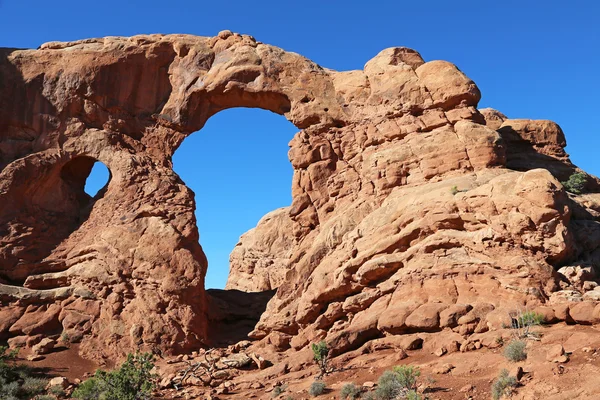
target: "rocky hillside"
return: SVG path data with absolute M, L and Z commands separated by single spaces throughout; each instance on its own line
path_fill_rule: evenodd
M 228 290 L 275 292 L 249 337 L 290 354 L 324 338 L 336 356 L 384 338 L 442 331 L 469 347 L 475 345 L 471 337 L 505 326 L 519 310 L 537 310 L 547 322 L 600 323 L 600 289 L 597 284 L 600 261 L 600 180 L 584 174 L 583 194 L 568 193 L 562 183 L 581 171 L 569 161 L 563 130 L 551 121 L 513 120 L 494 110 L 477 108 L 481 93 L 475 83 L 448 61 L 424 61 L 416 51 L 402 47 L 383 50 L 360 71 L 337 72 L 322 67 L 301 56 L 258 42 L 254 38 L 225 31 L 212 38 L 178 35 L 119 37 L 45 44 L 36 50 L 0 49 L 0 339 L 32 346 L 46 336 L 65 334 L 81 344 L 81 355 L 94 359 L 116 359 L 137 348 L 170 354 L 194 351 L 221 342 L 224 327 L 243 316 L 243 306 L 229 307 L 226 294 L 212 295 L 203 289 L 207 260 L 198 241 L 193 193 L 173 171 L 171 157 L 186 136 L 200 129 L 213 114 L 231 107 L 259 107 L 285 116 L 300 129 L 290 144 L 289 158 L 294 168 L 292 205 L 265 215 L 256 228 L 245 234 L 232 253 Z M 95 161 L 102 161 L 112 173 L 108 185 L 92 199 L 83 192 L 85 181 Z

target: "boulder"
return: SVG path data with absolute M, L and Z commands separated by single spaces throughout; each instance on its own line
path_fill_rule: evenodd
M 50 379 L 47 386 L 49 389 L 54 387 L 58 387 L 64 390 L 68 387 L 70 383 L 66 377 L 55 377 L 51 379 Z
M 557 363 L 563 363 L 569 360 L 568 359 L 568 358 L 565 354 L 564 348 L 561 344 L 558 344 L 550 346 L 547 350 L 546 357 L 546 361 Z
M 53 339 L 48 338 L 44 338 L 37 344 L 32 347 L 31 350 L 33 354 L 42 355 L 50 353 L 54 348 L 57 342 Z
M 231 368 L 240 369 L 246 367 L 252 363 L 252 358 L 244 353 L 234 353 L 224 358 L 220 358 L 220 362 Z

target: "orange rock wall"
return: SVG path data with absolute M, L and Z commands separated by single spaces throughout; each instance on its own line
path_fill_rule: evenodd
M 159 349 L 169 352 L 185 351 L 211 343 L 204 279 L 207 263 L 198 240 L 193 194 L 172 170 L 171 156 L 186 136 L 200 129 L 211 115 L 230 107 L 258 107 L 282 114 L 301 130 L 290 143 L 289 157 L 294 169 L 292 205 L 269 215 L 234 249 L 228 288 L 255 291 L 278 289 L 252 335 L 299 348 L 316 338 L 327 338 L 338 354 L 379 336 L 450 329 L 464 335 L 484 331 L 502 322 L 514 307 L 544 307 L 551 319 L 578 319 L 570 313 L 572 283 L 554 270 L 565 265 L 599 265 L 598 242 L 584 239 L 600 235 L 598 196 L 570 198 L 559 183 L 578 169 L 569 162 L 561 129 L 550 121 L 511 120 L 492 110 L 477 110 L 480 93 L 474 82 L 445 60 L 425 62 L 417 52 L 404 48 L 387 48 L 366 64 L 363 71 L 336 72 L 324 68 L 299 55 L 261 43 L 249 36 L 223 32 L 212 38 L 177 35 L 155 35 L 44 44 L 37 50 L 0 50 L 0 336 L 14 341 L 65 332 L 83 342 L 82 351 L 88 357 L 116 357 L 134 349 Z M 95 161 L 102 161 L 112 173 L 108 184 L 93 200 L 83 192 L 85 180 Z M 598 179 L 588 176 L 588 191 L 598 190 Z M 591 322 L 598 317 L 592 298 Z

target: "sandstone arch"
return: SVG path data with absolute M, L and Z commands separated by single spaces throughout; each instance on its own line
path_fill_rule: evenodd
M 240 236 L 255 226 L 258 221 L 275 209 L 289 206 L 291 201 L 291 183 L 293 170 L 287 155 L 289 149 L 288 144 L 298 129 L 283 116 L 264 109 L 237 107 L 221 111 L 210 118 L 202 129 L 189 135 L 178 148 L 173 157 L 173 169 L 195 194 L 196 210 L 200 241 L 208 260 L 205 288 L 224 288 L 229 270 L 230 254 Z M 247 247 L 237 246 L 233 258 L 245 264 L 249 281 L 255 282 L 257 286 L 236 287 L 246 291 L 262 291 L 275 289 L 281 281 L 288 256 L 271 254 L 292 235 L 282 230 L 280 237 L 262 242 L 262 247 L 246 251 Z
M 107 189 L 110 182 L 111 176 L 110 170 L 108 168 L 104 163 L 96 160 L 93 165 L 90 173 L 87 178 L 85 182 L 84 189 L 85 193 L 89 195 L 93 199 L 102 197 Z
M 560 290 L 553 267 L 598 258 L 597 245 L 577 239 L 583 228 L 572 221 L 586 219 L 585 230 L 598 234 L 598 199 L 592 195 L 574 216 L 577 201 L 567 197 L 558 180 L 538 163 L 526 164 L 527 157 L 506 159 L 511 143 L 495 123 L 509 124 L 517 140 L 528 141 L 527 151 L 548 157 L 564 171 L 574 171 L 558 135 L 546 135 L 550 123 L 536 120 L 520 125 L 476 109 L 480 96 L 478 87 L 454 65 L 443 61 L 425 62 L 416 51 L 397 47 L 383 51 L 358 71 L 339 72 L 327 70 L 301 56 L 259 42 L 249 36 L 223 32 L 213 39 L 181 35 L 155 35 L 43 44 L 39 50 L 0 50 L 0 204 L 0 234 L 0 274 L 26 279 L 26 289 L 5 282 L 0 285 L 1 320 L 0 333 L 7 337 L 45 331 L 34 319 L 83 339 L 82 351 L 88 356 L 116 357 L 133 349 L 159 348 L 172 352 L 186 351 L 209 343 L 207 308 L 210 300 L 203 289 L 207 261 L 198 242 L 192 193 L 172 170 L 171 156 L 186 136 L 200 129 L 211 115 L 230 107 L 260 107 L 283 115 L 302 130 L 292 140 L 289 156 L 293 166 L 292 206 L 278 216 L 294 236 L 289 271 L 252 335 L 256 339 L 278 336 L 278 343 L 298 349 L 315 338 L 326 337 L 339 353 L 384 334 L 457 328 L 465 335 L 491 327 L 504 312 L 503 301 L 542 306 Z M 53 192 L 53 181 L 65 165 L 89 158 L 101 160 L 113 173 L 108 190 L 95 204 L 85 222 L 65 235 L 59 226 L 76 207 Z M 34 250 L 34 244 L 58 238 L 49 254 Z M 589 177 L 589 190 L 598 189 L 598 179 Z M 228 285 L 236 288 L 235 272 Z

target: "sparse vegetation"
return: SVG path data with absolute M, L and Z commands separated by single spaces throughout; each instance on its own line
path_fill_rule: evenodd
M 55 396 L 59 398 L 65 396 L 65 394 L 64 389 L 60 386 L 52 386 L 48 391 L 50 394 Z
M 540 335 L 538 332 L 533 332 L 531 329 L 536 326 L 540 326 L 544 321 L 544 315 L 531 311 L 526 311 L 524 312 L 520 311 L 515 315 L 511 315 L 511 327 L 515 332 L 514 336 L 518 339 L 526 339 L 524 338 L 538 339 Z
M 492 395 L 494 400 L 500 400 L 504 396 L 510 396 L 513 392 L 518 383 L 516 378 L 509 376 L 509 372 L 504 368 L 492 386 Z
M 16 351 L 8 351 L 8 347 L 0 346 L 0 399 L 5 400 L 22 400 L 35 398 L 39 398 L 44 393 L 47 382 L 44 378 L 34 375 L 32 370 L 27 366 L 15 363 L 16 355 Z
M 97 370 L 94 376 L 83 383 L 75 390 L 72 397 L 76 399 L 85 400 L 103 399 L 108 400 L 143 400 L 151 398 L 151 393 L 154 387 L 156 377 L 151 371 L 154 367 L 154 362 L 153 355 L 149 353 L 142 353 L 140 354 L 128 354 L 127 359 L 118 369 L 112 371 L 108 371 Z
M 507 359 L 513 362 L 523 361 L 527 358 L 526 345 L 525 341 L 517 340 L 513 340 L 504 348 L 504 354 Z
M 452 195 L 456 195 L 458 192 L 459 194 L 459 190 L 456 185 L 451 187 L 450 191 Z
M 375 393 L 377 400 L 391 400 L 399 395 L 401 390 L 397 375 L 391 371 L 385 371 L 380 377 L 378 381 L 378 385 Z
M 8 400 L 15 400 L 19 399 L 18 394 L 19 396 L 19 386 L 17 381 L 14 381 L 9 383 L 5 382 L 1 382 L 0 385 L 0 398 Z
M 407 400 L 422 400 L 422 399 L 421 395 L 418 394 L 416 390 L 411 390 L 406 393 L 405 398 Z
M 346 399 L 351 400 L 358 399 L 359 396 L 361 392 L 361 388 L 356 385 L 353 383 L 348 383 L 343 386 L 340 393 L 341 399 L 346 400 Z
M 286 391 L 287 387 L 286 385 L 278 385 L 273 388 L 272 395 L 273 398 L 277 397 Z
M 400 385 L 403 389 L 412 390 L 416 390 L 417 386 L 417 379 L 420 375 L 420 371 L 418 368 L 408 365 L 403 365 L 399 366 L 395 366 L 393 369 L 394 373 L 398 376 L 398 380 Z
M 30 395 L 37 395 L 42 394 L 45 390 L 47 384 L 47 380 L 40 378 L 28 376 L 23 381 L 21 387 L 21 391 L 29 394 Z
M 60 336 L 60 340 L 63 344 L 67 345 L 71 344 L 71 338 L 69 334 L 65 332 L 62 332 Z
M 541 314 L 531 311 L 526 312 L 522 313 L 518 316 L 518 323 L 521 327 L 542 325 L 545 317 Z
M 426 379 L 426 383 L 423 387 L 422 389 L 422 393 L 434 392 L 432 391 L 434 391 L 435 384 L 437 383 L 437 380 L 431 376 L 427 376 Z
M 416 391 L 417 385 L 417 379 L 420 375 L 420 370 L 415 367 L 407 365 L 393 367 L 393 371 L 385 371 L 378 381 L 378 386 L 375 392 L 376 398 L 379 400 L 390 400 L 395 399 L 401 396 L 405 398 L 409 397 L 414 400 L 421 398 Z
M 576 172 L 571 175 L 567 181 L 561 182 L 566 190 L 571 193 L 576 194 L 580 194 L 584 191 L 587 178 L 585 173 Z
M 313 353 L 313 359 L 317 364 L 320 370 L 320 374 L 319 377 L 321 377 L 329 372 L 328 364 L 329 358 L 329 349 L 325 341 L 322 341 L 318 343 L 313 343 L 311 346 Z
M 312 383 L 309 389 L 309 393 L 312 397 L 316 397 L 324 393 L 325 390 L 327 386 L 325 382 L 316 380 Z

